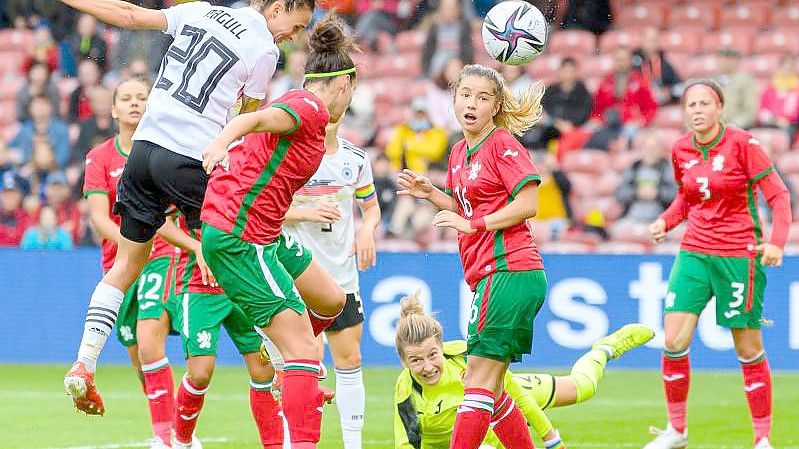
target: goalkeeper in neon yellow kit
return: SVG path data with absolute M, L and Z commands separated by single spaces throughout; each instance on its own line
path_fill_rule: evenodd
M 432 317 L 425 315 L 418 297 L 403 298 L 401 317 L 397 327 L 396 346 L 405 369 L 399 374 L 395 388 L 394 433 L 396 449 L 449 449 L 457 409 L 463 398 L 464 387 L 462 378 L 466 365 L 466 341 L 442 342 L 442 325 Z M 515 374 L 508 372 L 505 378 L 505 389 L 518 406 L 534 433 L 540 436 L 548 449 L 558 449 L 566 447 L 543 410 L 548 408 L 576 404 L 589 399 L 595 394 L 598 382 L 603 376 L 607 361 L 647 342 L 654 336 L 653 330 L 641 324 L 630 324 L 596 342 L 591 350 L 577 360 L 568 376 L 555 376 L 548 374 Z M 503 448 L 490 430 L 482 446 Z M 503 404 L 496 404 L 493 420 L 502 418 Z

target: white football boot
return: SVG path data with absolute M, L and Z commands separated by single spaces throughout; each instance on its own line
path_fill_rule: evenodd
M 645 445 L 642 449 L 682 449 L 688 445 L 687 434 L 687 429 L 682 433 L 678 432 L 669 424 L 665 430 L 661 430 L 654 427 L 650 427 L 649 432 L 657 436 L 653 440 Z
M 770 442 L 768 438 L 761 438 L 754 447 L 754 449 L 774 449 Z

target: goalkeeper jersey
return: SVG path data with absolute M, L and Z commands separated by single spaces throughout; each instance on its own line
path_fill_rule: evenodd
M 436 385 L 429 386 L 416 381 L 407 368 L 400 373 L 395 386 L 394 429 L 395 449 L 449 449 L 457 411 L 464 395 L 463 374 L 466 368 L 466 341 L 456 340 L 444 343 L 443 349 L 445 359 L 440 380 Z M 505 389 L 517 404 L 528 422 L 539 436 L 544 435 L 553 428 L 551 423 L 541 410 L 550 405 L 554 395 L 554 381 L 550 375 L 514 375 L 508 370 L 505 379 Z M 503 448 L 490 429 L 485 441 L 497 448 Z M 545 382 L 536 382 L 536 376 L 549 379 Z

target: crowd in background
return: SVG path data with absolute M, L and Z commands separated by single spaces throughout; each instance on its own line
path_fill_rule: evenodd
M 495 0 L 317 0 L 316 19 L 331 7 L 342 13 L 360 38 L 363 52 L 358 55 L 359 87 L 342 127 L 342 135 L 369 151 L 384 220 L 378 245 L 385 250 L 455 251 L 456 235 L 430 226 L 434 211 L 429 204 L 395 195 L 394 173 L 405 168 L 424 174 L 441 187 L 446 177 L 448 149 L 461 137 L 448 88 L 464 64 L 479 62 L 497 67 L 517 95 L 539 79 L 549 84 L 543 101 L 545 120 L 519 138 L 532 154 L 544 178 L 539 190 L 539 211 L 534 226 L 538 238 L 548 250 L 602 250 L 628 252 L 647 250 L 644 227 L 666 208 L 676 194 L 668 148 L 682 130 L 678 103 L 686 76 L 695 74 L 675 52 L 664 48 L 664 24 L 641 24 L 635 44 L 608 38 L 618 31 L 615 21 L 647 1 L 567 0 L 533 1 L 551 22 L 550 42 L 545 56 L 526 67 L 501 66 L 486 55 L 479 38 L 482 18 Z M 86 152 L 116 133 L 111 115 L 112 91 L 119 80 L 137 76 L 152 81 L 169 40 L 163 33 L 112 29 L 53 0 L 0 0 L 0 84 L 0 246 L 63 249 L 97 244 L 98 238 L 89 225 L 81 191 Z M 725 86 L 727 122 L 759 132 L 767 151 L 774 151 L 788 185 L 799 177 L 799 151 L 795 151 L 799 118 L 799 79 L 795 49 L 777 54 L 773 73 L 758 79 L 741 63 L 744 53 L 732 43 L 704 53 L 715 62 L 702 73 L 713 76 Z M 306 51 L 301 41 L 283 46 L 280 67 L 270 85 L 270 100 L 301 85 Z M 160 9 L 175 2 L 143 0 L 134 3 Z M 214 2 L 235 7 L 246 6 L 244 1 Z M 586 35 L 592 40 L 586 51 L 578 49 Z

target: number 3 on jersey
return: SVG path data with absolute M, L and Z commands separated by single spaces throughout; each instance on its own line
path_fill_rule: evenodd
M 173 44 L 165 54 L 158 80 L 155 86 L 156 89 L 168 90 L 175 84 L 164 76 L 166 68 L 170 58 L 185 65 L 180 84 L 172 96 L 188 107 L 202 114 L 207 105 L 214 89 L 227 72 L 239 61 L 238 56 L 229 49 L 219 40 L 215 37 L 211 36 L 197 48 L 199 43 L 206 34 L 206 30 L 187 25 L 182 28 L 180 35 L 190 37 L 190 42 L 185 50 L 179 48 Z M 203 70 L 199 73 L 207 77 L 196 96 L 190 93 L 188 89 L 191 78 L 197 73 L 199 65 L 203 63 Z M 212 51 L 217 57 L 209 57 Z
M 460 187 L 462 186 L 457 186 L 454 190 L 455 196 L 457 200 L 460 204 L 466 218 L 471 218 L 473 214 L 473 210 L 471 205 L 466 196 L 466 186 Z
M 709 189 L 709 177 L 699 177 L 695 179 L 699 185 L 699 190 L 702 195 L 701 199 L 704 201 L 711 199 L 711 193 Z

